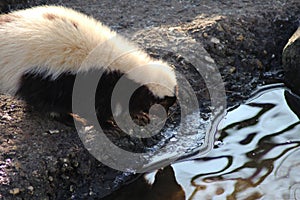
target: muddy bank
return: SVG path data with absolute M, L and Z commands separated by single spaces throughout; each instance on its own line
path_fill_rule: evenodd
M 173 52 L 161 51 L 157 48 L 160 44 L 159 40 L 150 45 L 143 42 L 147 36 L 142 34 L 133 37 L 135 32 L 156 27 L 171 29 L 177 29 L 198 42 L 199 46 L 203 46 L 216 63 L 225 83 L 229 106 L 235 105 L 248 98 L 251 92 L 259 85 L 283 81 L 284 75 L 281 60 L 281 55 L 283 48 L 298 26 L 300 4 L 298 0 L 269 2 L 246 1 L 241 2 L 231 1 L 204 1 L 182 2 L 156 1 L 98 1 L 64 1 L 29 1 L 29 5 L 17 0 L 15 4 L 0 4 L 1 11 L 6 12 L 10 9 L 17 9 L 34 5 L 57 3 L 74 8 L 93 16 L 128 37 L 132 37 L 154 57 L 161 57 L 181 69 L 186 68 L 189 73 L 185 74 L 199 92 L 199 96 L 206 96 L 205 92 L 201 94 L 203 83 L 189 69 L 193 67 Z M 83 146 L 75 130 L 53 121 L 25 106 L 23 102 L 5 95 L 0 95 L 0 106 L 0 198 L 9 199 L 98 199 L 112 192 L 138 176 L 133 174 L 119 172 L 106 167 L 93 158 Z

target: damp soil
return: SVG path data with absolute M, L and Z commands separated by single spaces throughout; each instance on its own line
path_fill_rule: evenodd
M 76 0 L 48 0 L 27 1 L 4 1 L 0 3 L 0 10 L 4 13 L 12 10 L 30 7 L 36 5 L 58 4 L 74 8 L 98 19 L 118 32 L 138 42 L 154 57 L 160 57 L 172 63 L 180 71 L 187 70 L 186 77 L 199 92 L 199 96 L 205 96 L 205 93 L 199 85 L 203 85 L 203 80 L 198 78 L 192 71 L 193 66 L 174 52 L 158 51 L 160 40 L 153 42 L 153 47 L 142 44 L 143 38 L 132 37 L 137 32 L 158 27 L 168 30 L 173 29 L 179 30 L 199 43 L 199 47 L 203 47 L 215 62 L 222 76 L 225 85 L 228 107 L 238 105 L 248 98 L 253 90 L 262 85 L 273 83 L 283 82 L 284 75 L 281 60 L 282 49 L 298 26 L 300 15 L 300 4 L 299 0 L 259 1 L 252 0 L 240 1 L 227 0 L 223 1 L 197 0 L 193 1 L 170 1 L 166 0 L 140 1 L 136 0 L 126 1 L 116 1 L 104 0 L 100 1 L 88 0 L 84 1 Z M 126 173 L 111 169 L 98 162 L 84 147 L 75 129 L 51 119 L 27 106 L 21 100 L 2 94 L 0 100 L 0 199 L 100 199 L 140 177 L 136 174 Z M 121 137 L 121 145 L 135 147 L 149 142 L 150 147 L 153 141 L 132 141 L 114 129 L 107 131 L 112 133 L 114 138 Z M 163 199 L 181 199 L 183 195 L 175 197 L 171 195 Z M 118 199 L 118 195 L 112 195 L 109 199 Z M 128 186 L 127 193 L 136 189 Z M 153 140 L 160 140 L 159 136 Z M 146 184 L 143 191 L 147 191 Z M 157 195 L 156 200 L 162 196 Z

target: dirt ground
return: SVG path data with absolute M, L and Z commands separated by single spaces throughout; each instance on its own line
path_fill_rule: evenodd
M 247 99 L 253 90 L 259 86 L 271 83 L 282 82 L 284 75 L 281 63 L 281 57 L 282 49 L 298 26 L 300 21 L 300 0 L 257 1 L 253 0 L 236 1 L 232 0 L 220 1 L 205 0 L 183 1 L 155 0 L 147 1 L 131 0 L 127 1 L 109 0 L 98 1 L 94 0 L 47 0 L 27 1 L 3 1 L 0 5 L 1 12 L 44 4 L 56 4 L 68 6 L 93 16 L 120 33 L 130 38 L 137 32 L 156 27 L 168 29 L 175 28 L 180 30 L 197 41 L 210 55 L 214 59 L 225 82 L 228 106 L 234 106 Z M 123 185 L 135 179 L 138 175 L 116 171 L 104 166 L 91 156 L 83 146 L 75 130 L 48 118 L 32 109 L 25 106 L 24 102 L 8 95 L 0 95 L 0 199 L 99 199 L 118 189 Z M 153 42 L 153 48 L 146 44 L 146 49 L 151 55 L 160 57 L 172 63 L 178 68 L 188 68 L 189 64 L 184 62 L 173 54 L 163 51 L 155 52 L 157 43 Z M 188 73 L 187 78 L 191 80 L 193 87 L 202 84 L 201 80 L 195 79 L 192 73 Z M 142 45 L 143 38 L 138 35 L 133 39 Z

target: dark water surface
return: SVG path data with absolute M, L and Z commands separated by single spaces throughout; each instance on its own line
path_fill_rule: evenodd
M 159 171 L 146 175 L 146 179 L 141 179 L 129 185 L 107 199 L 160 199 L 164 200 L 171 199 L 194 199 L 198 200 L 207 199 L 293 199 L 300 199 L 300 123 L 299 119 L 300 115 L 300 100 L 286 89 L 282 87 L 275 87 L 270 89 L 265 89 L 257 94 L 251 99 L 242 105 L 229 111 L 225 118 L 219 126 L 219 132 L 217 135 L 214 149 L 203 158 L 190 161 L 186 161 L 174 164 Z

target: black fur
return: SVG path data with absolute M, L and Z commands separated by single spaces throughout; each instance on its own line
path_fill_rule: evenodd
M 61 114 L 62 116 L 66 114 L 73 113 L 72 108 L 72 100 L 73 88 L 76 75 L 68 72 L 62 74 L 54 80 L 50 76 L 45 78 L 45 74 L 37 74 L 32 72 L 28 72 L 22 76 L 19 88 L 17 94 L 25 100 L 28 104 L 33 106 L 37 109 L 44 112 L 55 112 Z M 98 84 L 95 97 L 95 108 L 99 122 L 104 124 L 108 120 L 112 120 L 111 98 L 114 87 L 123 74 L 117 71 L 108 73 L 104 72 Z M 152 95 L 152 94 L 146 86 L 140 86 L 131 80 L 126 78 L 126 86 L 122 91 L 124 93 L 118 94 L 121 102 L 121 98 L 127 93 L 126 89 L 128 86 L 127 84 L 131 84 L 131 87 L 139 87 L 134 93 L 130 99 L 129 109 L 132 117 L 142 112 L 148 113 L 150 107 L 155 103 L 159 103 L 167 109 L 170 106 L 176 101 L 175 97 L 167 97 L 164 99 L 159 99 Z M 89 81 L 97 79 L 100 75 L 102 71 L 98 70 L 90 70 L 87 72 L 80 72 L 78 75 L 83 78 L 84 82 L 89 83 Z M 84 93 L 89 90 L 89 88 L 85 88 L 82 95 L 79 99 L 81 105 L 82 104 L 83 108 L 90 103 Z M 91 113 L 84 113 L 84 118 Z M 82 113 L 74 113 L 77 114 L 82 115 Z M 123 107 L 129 105 L 121 105 Z

